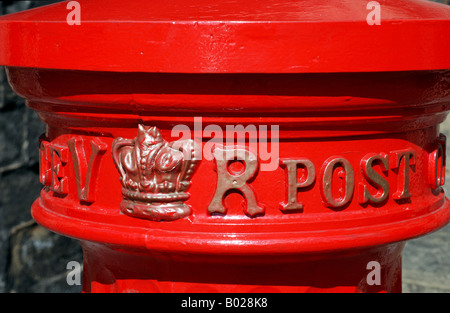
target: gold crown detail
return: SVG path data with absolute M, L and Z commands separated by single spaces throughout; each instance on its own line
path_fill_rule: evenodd
M 126 139 L 119 137 L 114 140 L 112 146 L 112 154 L 114 163 L 120 174 L 123 199 L 120 206 L 123 213 L 132 216 L 158 221 L 163 221 L 173 220 L 185 217 L 191 214 L 191 208 L 183 202 L 189 198 L 187 191 L 191 183 L 191 179 L 201 160 L 201 150 L 193 139 L 168 142 L 163 139 L 160 131 L 155 127 L 150 127 L 139 124 L 137 134 L 134 139 Z

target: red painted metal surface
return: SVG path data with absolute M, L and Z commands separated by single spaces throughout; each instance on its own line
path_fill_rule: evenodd
M 422 1 L 381 2 L 382 25 L 367 25 L 367 1 L 265 1 L 227 2 L 108 1 L 81 1 L 81 26 L 67 26 L 65 4 L 58 4 L 0 18 L 0 63 L 6 65 L 10 83 L 48 127 L 40 142 L 40 178 L 44 187 L 31 212 L 39 223 L 60 234 L 80 239 L 84 253 L 83 289 L 87 292 L 266 292 L 401 292 L 401 253 L 405 240 L 429 233 L 449 223 L 450 205 L 444 194 L 445 137 L 439 134 L 439 125 L 445 118 L 450 105 L 450 64 L 447 56 L 449 43 L 443 38 L 450 25 L 450 7 Z M 381 284 L 369 285 L 367 265 L 374 260 L 381 265 Z M 247 131 L 247 141 L 233 140 Z M 225 132 L 232 125 L 236 133 Z

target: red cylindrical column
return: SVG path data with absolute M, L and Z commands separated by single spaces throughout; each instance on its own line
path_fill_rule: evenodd
M 129 3 L 110 1 L 106 9 L 101 1 L 81 2 L 81 25 L 68 25 L 66 15 L 70 12 L 63 3 L 0 18 L 0 63 L 6 65 L 10 83 L 48 127 L 40 139 L 40 179 L 44 188 L 32 208 L 33 217 L 44 226 L 61 234 L 79 239 L 84 251 L 83 291 L 90 292 L 401 292 L 401 255 L 405 240 L 429 233 L 447 224 L 450 218 L 449 203 L 444 194 L 446 138 L 439 133 L 439 124 L 445 119 L 450 106 L 448 44 L 443 35 L 450 24 L 450 9 L 443 5 L 419 1 L 401 1 L 372 8 L 364 1 L 322 2 L 300 5 L 296 2 L 250 1 L 239 3 L 199 1 L 187 7 L 185 1 L 136 1 Z M 380 24 L 368 21 L 379 9 L 381 13 Z M 21 49 L 32 40 L 34 49 Z

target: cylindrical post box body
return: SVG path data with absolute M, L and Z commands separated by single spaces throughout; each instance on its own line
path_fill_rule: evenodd
M 0 39 L 8 40 L 0 55 L 0 61 L 7 66 L 9 82 L 48 127 L 40 139 L 40 181 L 45 187 L 31 209 L 34 219 L 55 232 L 81 240 L 84 254 L 83 291 L 90 292 L 401 292 L 401 254 L 405 241 L 445 226 L 450 218 L 449 201 L 444 195 L 446 138 L 438 132 L 450 106 L 449 78 L 450 66 L 441 32 L 450 24 L 450 9 L 440 5 L 412 0 L 410 10 L 401 9 L 402 3 L 380 6 L 386 17 L 379 25 L 372 25 L 364 19 L 371 11 L 360 3 L 346 1 L 333 10 L 331 6 L 305 8 L 286 1 L 276 12 L 256 1 L 240 9 L 229 3 L 219 3 L 214 11 L 196 4 L 197 13 L 176 11 L 172 4 L 138 1 L 146 10 L 137 10 L 137 3 L 123 5 L 123 10 L 101 11 L 97 0 L 80 5 L 87 19 L 78 26 L 59 23 L 61 4 L 0 19 Z M 20 51 L 21 42 L 36 34 L 40 36 L 34 51 Z M 20 20 L 37 21 L 33 28 Z M 67 43 L 69 36 L 79 47 Z M 7 51 L 18 48 L 16 56 Z

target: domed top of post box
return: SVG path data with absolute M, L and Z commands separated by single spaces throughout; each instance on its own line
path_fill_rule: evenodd
M 386 1 L 350 0 L 335 1 L 325 0 L 217 0 L 136 0 L 132 1 L 108 0 L 80 1 L 80 25 L 69 25 L 75 9 L 67 1 L 1 17 L 0 22 L 0 64 L 9 66 L 98 71 L 137 72 L 208 73 L 280 73 L 366 72 L 450 69 L 448 30 L 450 26 L 450 7 L 429 1 L 409 0 Z

